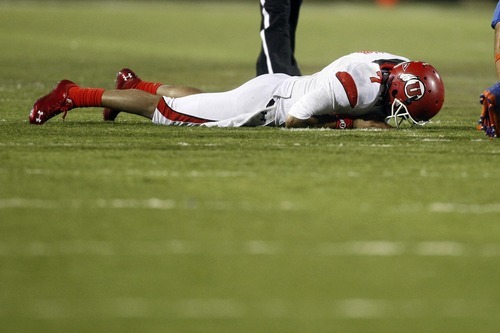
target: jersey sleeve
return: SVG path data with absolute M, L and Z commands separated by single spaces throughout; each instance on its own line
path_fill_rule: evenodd
M 500 22 L 500 0 L 497 4 L 496 8 L 495 8 L 491 24 L 491 27 L 494 29 L 496 25 L 496 24 Z
M 293 105 L 288 114 L 298 119 L 304 120 L 314 116 L 333 114 L 340 114 L 354 116 L 362 115 L 371 112 L 379 96 L 381 79 L 374 68 L 378 68 L 375 64 L 373 69 L 369 64 L 361 64 L 349 69 L 345 68 L 327 72 L 319 87 L 309 92 L 303 96 Z
M 332 113 L 334 110 L 334 104 L 333 95 L 329 91 L 329 90 L 326 86 L 322 86 L 318 88 L 309 92 L 300 98 L 291 108 L 288 113 L 290 115 L 298 119 L 304 120 L 314 116 L 322 115 Z

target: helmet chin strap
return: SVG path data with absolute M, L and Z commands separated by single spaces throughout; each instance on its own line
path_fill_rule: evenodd
M 415 125 L 423 126 L 430 121 L 418 121 L 413 118 L 410 114 L 405 104 L 398 99 L 396 97 L 391 105 L 391 111 L 390 115 L 385 118 L 386 123 L 399 129 L 406 121 L 411 127 Z

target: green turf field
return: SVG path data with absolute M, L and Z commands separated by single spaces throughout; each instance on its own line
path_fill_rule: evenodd
M 299 28 L 297 55 L 304 73 L 313 73 L 339 56 L 358 50 L 383 50 L 430 62 L 441 71 L 447 90 L 445 106 L 432 124 L 419 129 L 384 131 L 287 130 L 272 128 L 221 129 L 160 127 L 133 116 L 120 115 L 115 123 L 103 123 L 99 109 L 69 112 L 65 122 L 58 116 L 42 126 L 30 126 L 26 119 L 35 99 L 48 92 L 59 79 L 67 78 L 85 86 L 113 87 L 114 73 L 123 67 L 130 67 L 147 80 L 194 85 L 209 91 L 228 90 L 254 76 L 254 64 L 259 48 L 258 32 L 259 18 L 256 4 L 178 3 L 74 3 L 0 2 L 0 327 L 1 333 L 34 332 L 234 332 L 340 332 L 427 333 L 498 332 L 500 325 L 500 140 L 490 140 L 473 128 L 480 112 L 479 94 L 496 80 L 493 64 L 493 31 L 489 26 L 494 4 L 476 7 L 408 6 L 385 10 L 370 5 L 304 4 Z

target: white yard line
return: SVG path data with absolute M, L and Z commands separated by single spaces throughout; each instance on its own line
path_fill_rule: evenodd
M 498 308 L 498 301 L 492 299 L 484 300 L 450 299 L 401 299 L 397 300 L 364 298 L 315 300 L 267 299 L 258 299 L 249 301 L 230 298 L 192 298 L 168 299 L 138 298 L 107 298 L 76 300 L 60 298 L 52 299 L 23 299 L 23 313 L 16 313 L 16 317 L 50 320 L 55 320 L 75 318 L 107 318 L 170 319 L 195 319 L 199 320 L 212 319 L 269 318 L 295 319 L 299 317 L 303 319 L 385 319 L 448 318 L 489 319 L 497 317 L 493 310 Z M 7 318 L 11 310 L 0 307 L 0 318 Z
M 476 214 L 481 214 L 500 213 L 500 203 L 471 204 L 457 203 L 434 203 L 430 205 L 429 209 L 431 212 L 446 213 Z
M 432 257 L 495 258 L 500 257 L 500 243 L 476 244 L 445 241 L 401 242 L 387 240 L 369 241 L 328 242 L 302 244 L 288 243 L 279 241 L 261 240 L 226 241 L 209 241 L 179 240 L 175 239 L 160 241 L 108 241 L 79 239 L 81 240 L 56 241 L 52 242 L 42 241 L 30 241 L 26 242 L 16 241 L 0 241 L 0 257 L 43 257 L 84 255 L 85 256 L 158 256 L 171 255 L 258 256 L 288 256 L 292 254 L 313 257 L 392 257 L 401 256 Z
M 247 201 L 225 201 L 221 200 L 217 201 L 205 200 L 183 200 L 152 198 L 143 199 L 111 198 L 102 198 L 90 200 L 80 200 L 76 199 L 72 200 L 64 199 L 58 200 L 46 199 L 10 198 L 8 199 L 0 199 L 0 209 L 71 209 L 90 208 L 113 209 L 137 209 L 170 210 L 174 209 L 183 210 L 206 210 L 223 211 L 227 210 L 254 211 L 289 211 L 298 210 L 299 208 L 291 202 L 285 200 L 275 203 L 268 202 L 257 206 Z
M 83 208 L 124 209 L 160 209 L 169 210 L 173 209 L 188 210 L 197 209 L 220 210 L 253 210 L 256 208 L 250 202 L 242 201 L 216 201 L 202 200 L 194 202 L 178 200 L 166 198 L 148 198 L 144 199 L 124 198 L 102 198 L 86 200 L 76 199 L 60 199 L 62 200 L 50 199 L 10 198 L 0 199 L 0 209 L 38 209 Z M 453 203 L 443 203 L 437 202 L 426 205 L 421 204 L 394 206 L 392 210 L 402 213 L 407 212 L 411 213 L 418 212 L 443 213 L 472 214 L 477 215 L 500 213 L 500 202 L 495 203 L 475 204 Z M 259 204 L 259 210 L 276 210 L 280 211 L 302 210 L 303 208 L 297 204 L 284 200 L 275 204 L 269 203 L 262 205 Z M 222 178 L 229 177 L 238 177 L 242 175 L 230 173 L 221 172 L 212 174 Z M 159 174 L 149 173 L 144 176 L 170 177 L 176 175 L 167 173 L 163 174 Z M 202 177 L 206 176 L 194 172 L 190 172 L 188 177 Z M 352 171 L 346 175 L 350 177 L 357 177 L 360 175 Z

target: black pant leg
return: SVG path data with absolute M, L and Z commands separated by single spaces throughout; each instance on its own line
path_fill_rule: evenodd
M 265 0 L 263 4 L 261 2 L 261 32 L 262 46 L 260 54 L 257 60 L 257 75 L 268 73 L 285 73 L 291 75 L 299 75 L 301 74 L 294 56 L 295 40 L 295 31 L 297 27 L 300 8 L 301 0 Z

